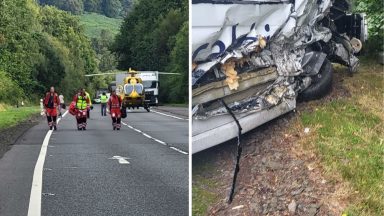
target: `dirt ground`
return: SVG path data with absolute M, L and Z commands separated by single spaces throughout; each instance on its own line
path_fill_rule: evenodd
M 298 118 L 301 111 L 315 109 L 323 103 L 343 97 L 350 97 L 349 93 L 342 85 L 344 77 L 349 75 L 345 73 L 339 73 L 334 76 L 332 93 L 321 100 L 315 101 L 298 103 L 296 111 L 282 116 L 242 136 L 243 150 L 234 198 L 231 204 L 226 203 L 232 180 L 236 150 L 235 141 L 228 142 L 197 154 L 193 155 L 193 170 L 194 174 L 193 185 L 199 178 L 208 179 L 215 185 L 206 189 L 216 195 L 216 202 L 208 208 L 208 215 L 303 215 L 307 216 L 320 215 L 341 215 L 347 204 L 348 198 L 343 191 L 348 187 L 343 183 L 327 178 L 317 156 L 309 150 L 305 150 L 300 143 L 302 139 L 311 139 L 311 128 L 306 133 Z
M 16 142 L 27 130 L 36 125 L 41 121 L 44 119 L 39 115 L 41 114 L 37 114 L 15 126 L 8 128 L 0 130 L 0 159 L 5 153 L 5 152 L 9 150 Z

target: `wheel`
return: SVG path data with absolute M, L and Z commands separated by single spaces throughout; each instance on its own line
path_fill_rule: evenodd
M 327 59 L 325 59 L 321 68 L 320 69 L 319 73 L 311 77 L 312 78 L 312 82 L 310 86 L 302 91 L 298 96 L 298 100 L 301 101 L 307 101 L 319 99 L 323 97 L 329 93 L 331 91 L 332 87 L 333 71 L 331 62 Z

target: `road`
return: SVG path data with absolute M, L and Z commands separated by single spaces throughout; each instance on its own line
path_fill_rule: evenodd
M 47 134 L 47 127 L 45 121 L 27 131 L 5 155 L 0 161 L 0 216 L 28 215 L 28 208 L 30 212 L 38 212 L 41 205 L 41 215 L 184 215 L 188 215 L 188 122 L 185 116 L 177 116 L 161 111 L 148 113 L 143 110 L 135 110 L 128 113 L 128 117 L 124 119 L 121 131 L 113 131 L 109 117 L 101 117 L 99 113 L 100 107 L 96 105 L 91 114 L 91 118 L 88 123 L 87 131 L 76 131 L 74 116 L 68 115 L 62 118 L 59 124 L 59 130 L 52 133 L 50 137 Z M 44 139 L 48 136 L 45 157 L 39 155 Z M 39 160 L 46 158 L 41 167 L 42 179 L 39 184 L 38 172 Z M 34 186 L 31 192 L 32 181 Z

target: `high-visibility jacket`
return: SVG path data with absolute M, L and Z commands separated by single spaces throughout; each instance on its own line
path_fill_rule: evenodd
M 89 99 L 89 105 L 92 106 L 92 103 L 90 95 L 88 92 L 85 92 L 86 95 Z
M 101 95 L 100 98 L 100 100 L 102 104 L 106 104 L 108 100 L 108 97 L 105 95 Z
M 87 109 L 90 103 L 90 100 L 88 96 L 87 95 L 77 94 L 76 94 L 73 100 L 75 103 L 76 108 L 80 110 L 82 110 Z

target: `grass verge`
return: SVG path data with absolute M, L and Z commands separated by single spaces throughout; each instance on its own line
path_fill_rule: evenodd
M 203 156 L 203 158 L 195 158 L 196 163 L 192 163 L 192 182 L 193 180 L 192 187 L 192 216 L 200 216 L 207 215 L 208 209 L 210 206 L 217 202 L 218 196 L 215 191 L 216 191 L 218 183 L 211 178 L 206 177 L 207 173 L 214 176 L 216 172 L 213 165 L 213 161 L 206 162 L 208 159 Z
M 193 202 L 192 211 L 192 215 L 197 216 L 207 215 L 206 214 L 208 209 L 212 204 L 216 202 L 217 198 L 216 194 L 210 191 L 211 189 L 216 187 L 214 182 L 211 180 L 197 176 L 193 176 L 193 180 L 197 182 L 192 186 L 192 198 Z
M 337 179 L 341 176 L 342 180 L 348 182 L 352 188 L 348 195 L 350 204 L 345 211 L 346 215 L 384 215 L 384 127 L 383 122 L 384 118 L 383 101 L 384 89 L 383 66 L 368 60 L 364 60 L 357 74 L 352 77 L 343 76 L 343 85 L 352 96 L 330 101 L 322 104 L 311 111 L 304 111 L 300 117 L 302 126 L 314 129 L 314 138 L 303 143 L 316 151 L 324 167 L 326 174 Z M 335 65 L 335 73 L 346 73 L 345 69 Z
M 0 112 L 0 129 L 2 129 L 14 126 L 18 124 L 19 122 L 29 118 L 33 115 L 34 115 L 40 112 L 40 108 L 38 106 L 26 107 L 15 108 L 3 106 L 4 107 L 6 107 L 1 111 Z

